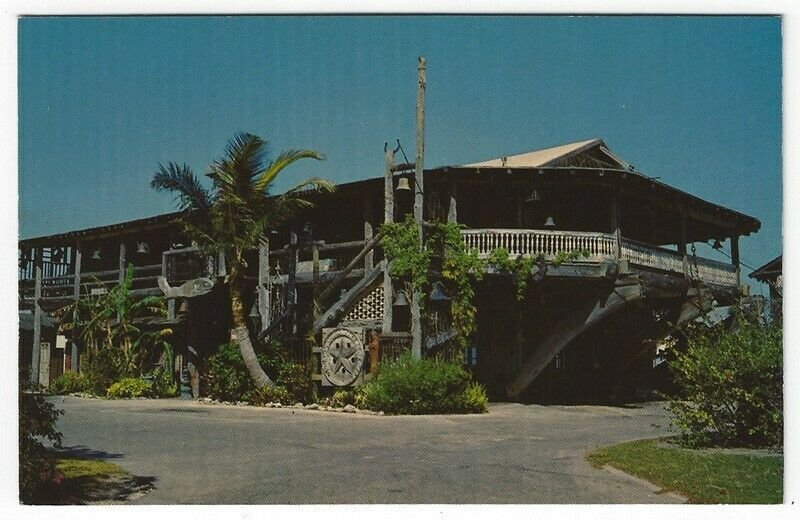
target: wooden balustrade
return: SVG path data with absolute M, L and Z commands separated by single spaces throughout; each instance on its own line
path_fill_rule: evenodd
M 511 258 L 542 255 L 549 260 L 561 252 L 584 251 L 589 255 L 573 259 L 574 262 L 596 262 L 616 257 L 616 235 L 596 232 L 508 229 L 469 229 L 461 231 L 467 249 L 476 250 L 480 258 L 486 259 L 496 249 L 503 248 L 507 250 Z M 697 258 L 689 257 L 685 268 L 683 256 L 676 251 L 623 238 L 620 249 L 621 257 L 628 260 L 632 265 L 681 274 L 713 284 L 734 287 L 737 283 L 735 268 L 731 265 L 704 258 Z

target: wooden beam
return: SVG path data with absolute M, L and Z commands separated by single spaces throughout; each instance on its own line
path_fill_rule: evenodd
M 126 245 L 124 241 L 120 241 L 119 246 L 119 274 L 118 281 L 121 285 L 123 282 L 125 277 L 126 265 Z
M 509 397 L 517 397 L 530 385 L 547 366 L 558 353 L 580 334 L 630 303 L 643 298 L 642 287 L 638 284 L 622 286 L 617 286 L 600 291 L 596 297 L 575 302 L 575 306 L 572 312 L 565 316 L 553 326 L 547 336 L 535 346 L 535 350 L 528 358 L 506 388 Z
M 40 300 L 42 296 L 42 247 L 35 248 L 34 271 L 35 280 L 34 297 L 33 336 L 32 343 L 31 371 L 29 375 L 30 381 L 33 385 L 37 385 L 40 380 L 40 372 L 41 331 L 42 311 Z
M 290 320 L 291 332 L 293 335 L 296 331 L 295 292 L 298 258 L 299 252 L 297 246 L 298 238 L 296 233 L 293 230 L 290 234 L 290 245 L 294 252 L 289 256 L 288 276 L 286 290 L 284 296 L 284 308 L 290 312 Z
M 316 322 L 319 317 L 320 308 L 319 293 L 320 267 L 319 249 L 315 244 L 312 248 L 312 322 Z
M 323 327 L 342 316 L 345 310 L 352 304 L 367 293 L 371 288 L 371 284 L 382 274 L 386 260 L 383 260 L 362 278 L 350 289 L 318 318 L 314 323 L 311 333 L 315 335 L 320 332 Z
M 338 272 L 334 279 L 331 282 L 319 296 L 320 303 L 322 302 L 330 296 L 334 290 L 338 288 L 341 283 L 356 266 L 365 258 L 368 253 L 372 251 L 379 242 L 381 237 L 380 233 L 366 243 L 363 248 L 350 262 L 343 270 Z M 365 276 L 369 271 L 365 270 Z
M 426 59 L 420 55 L 418 63 L 418 81 L 416 115 L 416 155 L 414 181 L 414 217 L 418 227 L 420 247 L 422 247 L 422 223 L 424 219 L 424 155 L 425 151 L 424 128 L 426 81 Z M 419 290 L 414 290 L 412 295 L 411 308 L 412 357 L 419 360 L 422 356 L 422 347 L 423 335 L 421 315 L 421 305 L 422 295 Z
M 731 245 L 731 256 L 732 264 L 736 271 L 736 275 L 737 285 L 740 285 L 741 281 L 741 267 L 740 263 L 739 242 L 739 235 L 734 235 L 730 237 Z
M 364 196 L 364 239 L 365 243 L 369 242 L 373 237 L 372 216 L 372 201 L 370 192 L 366 192 Z M 371 270 L 374 265 L 374 253 L 371 249 L 366 255 L 364 259 L 364 265 L 365 271 Z
M 81 278 L 81 273 L 82 253 L 80 241 L 76 241 L 74 248 L 74 262 L 73 297 L 76 302 L 80 298 Z M 71 370 L 75 372 L 79 371 L 79 350 L 77 340 L 77 331 L 72 330 L 71 347 Z
M 448 222 L 452 223 L 456 223 L 458 221 L 457 216 L 457 199 L 458 185 L 455 181 L 451 181 L 449 185 L 449 189 L 448 191 L 449 195 Z

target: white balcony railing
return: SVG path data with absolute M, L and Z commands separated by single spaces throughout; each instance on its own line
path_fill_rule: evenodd
M 617 246 L 615 235 L 595 232 L 507 229 L 468 229 L 461 232 L 467 248 L 477 250 L 479 257 L 486 259 L 495 249 L 505 248 L 511 257 L 542 255 L 546 258 L 552 258 L 561 252 L 584 251 L 589 255 L 576 258 L 575 262 L 596 262 L 615 258 Z M 685 267 L 683 255 L 675 251 L 623 238 L 620 248 L 620 255 L 633 265 L 680 274 L 688 273 L 690 277 L 709 283 L 726 286 L 737 286 L 737 279 L 734 267 L 725 263 L 703 258 L 688 257 Z

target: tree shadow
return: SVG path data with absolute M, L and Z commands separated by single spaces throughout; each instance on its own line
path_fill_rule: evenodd
M 62 446 L 59 448 L 52 450 L 57 457 L 71 457 L 85 459 L 95 459 L 106 460 L 122 458 L 124 455 L 120 453 L 111 453 L 104 451 L 92 449 L 82 445 L 78 445 L 74 446 Z

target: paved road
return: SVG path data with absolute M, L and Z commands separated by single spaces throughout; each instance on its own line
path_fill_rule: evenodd
M 66 413 L 59 420 L 64 446 L 106 457 L 136 475 L 155 478 L 155 489 L 134 500 L 134 504 L 211 503 L 622 503 L 676 502 L 680 497 L 655 493 L 653 487 L 621 474 L 591 468 L 584 460 L 585 453 L 596 447 L 639 438 L 663 435 L 667 421 L 661 404 L 648 404 L 631 408 L 584 406 L 567 407 L 508 404 L 494 404 L 486 415 L 394 417 L 344 414 L 301 410 L 240 407 L 175 400 L 112 401 L 62 397 L 53 399 Z

